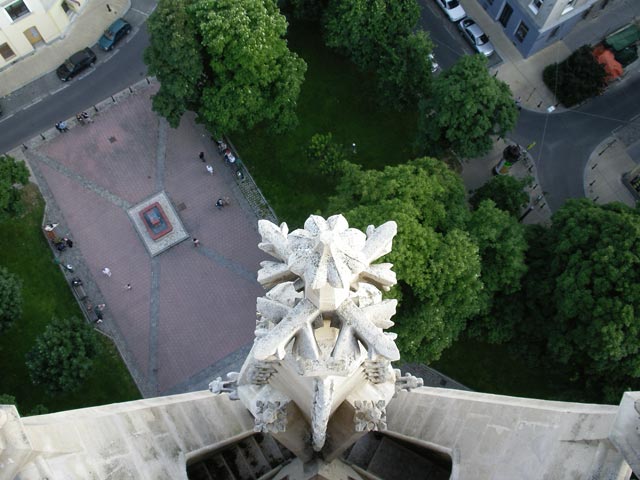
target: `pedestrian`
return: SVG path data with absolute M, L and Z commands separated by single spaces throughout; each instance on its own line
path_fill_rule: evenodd
M 65 121 L 59 121 L 59 122 L 55 124 L 56 129 L 61 132 L 66 132 L 68 131 L 68 127 Z
M 518 110 L 520 110 L 522 109 L 521 104 L 521 98 L 520 96 L 516 98 L 515 103 Z
M 64 237 L 63 240 L 65 243 L 67 247 L 72 248 L 73 246 L 73 241 L 70 239 L 66 237 Z
M 214 174 L 214 171 L 212 166 L 210 165 L 206 165 L 206 169 L 209 174 L 212 175 Z
M 218 210 L 221 210 L 224 206 L 224 200 L 221 198 L 220 198 L 216 201 L 215 205 Z
M 46 225 L 45 224 L 44 230 L 48 232 L 50 232 L 54 230 L 58 225 L 58 223 L 50 223 Z
M 132 290 L 132 287 L 130 283 L 127 283 L 125 287 L 126 290 L 128 291 Z
M 200 242 L 199 241 L 197 238 L 193 238 L 193 243 L 194 247 L 199 247 Z
M 104 267 L 102 270 L 102 273 L 108 277 L 110 277 L 112 276 L 112 272 L 111 271 L 108 267 Z
M 199 157 L 202 162 L 205 162 L 205 156 L 204 152 L 200 152 Z

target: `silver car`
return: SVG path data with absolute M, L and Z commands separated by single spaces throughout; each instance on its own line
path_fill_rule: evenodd
M 458 29 L 462 35 L 478 53 L 480 53 L 488 57 L 494 53 L 494 48 L 488 37 L 476 23 L 472 19 L 467 17 L 458 23 Z
M 465 17 L 466 13 L 462 6 L 460 5 L 458 0 L 435 0 L 438 5 L 452 22 L 456 22 Z

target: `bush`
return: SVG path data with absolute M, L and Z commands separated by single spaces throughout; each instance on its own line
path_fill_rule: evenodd
M 325 175 L 335 176 L 342 172 L 347 161 L 344 148 L 336 144 L 331 133 L 325 134 L 315 134 L 311 139 L 307 151 L 307 155 L 311 161 L 316 162 L 321 173 Z
M 68 319 L 53 319 L 42 334 L 36 339 L 36 344 L 27 354 L 26 362 L 32 382 L 36 385 L 42 385 L 50 393 L 67 392 L 72 391 L 79 387 L 91 368 L 92 364 L 92 359 L 97 353 L 99 345 L 95 334 L 89 325 L 76 317 Z
M 15 319 L 19 318 L 22 313 L 22 297 L 21 293 L 22 283 L 17 276 L 9 272 L 6 268 L 0 267 L 0 332 L 9 328 Z
M 478 189 L 470 199 L 471 206 L 476 209 L 483 200 L 491 199 L 498 208 L 507 212 L 514 216 L 519 216 L 523 206 L 527 204 L 529 200 L 529 195 L 522 189 L 531 183 L 531 179 L 527 178 L 519 180 L 509 175 L 502 175 L 494 177 Z
M 603 66 L 597 62 L 593 56 L 589 45 L 583 45 L 564 61 L 559 64 L 555 63 L 546 67 L 543 72 L 543 81 L 565 107 L 571 107 L 601 93 L 606 85 L 605 79 L 606 73 Z
M 17 161 L 12 157 L 4 155 L 0 155 L 0 220 L 10 217 L 14 217 L 22 213 L 23 209 L 21 198 L 21 186 L 28 184 L 29 175 L 29 171 L 23 161 Z

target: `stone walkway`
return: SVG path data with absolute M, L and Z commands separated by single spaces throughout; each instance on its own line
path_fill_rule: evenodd
M 178 129 L 172 129 L 151 110 L 150 97 L 158 87 L 153 84 L 140 89 L 93 115 L 94 123 L 85 126 L 76 125 L 67 133 L 45 132 L 45 141 L 34 141 L 19 156 L 26 158 L 47 202 L 47 222 L 59 222 L 58 235 L 66 235 L 74 240 L 74 248 L 61 253 L 61 261 L 74 265 L 75 275 L 83 280 L 92 305 L 104 302 L 107 306 L 100 329 L 114 339 L 144 396 L 183 392 L 205 388 L 208 382 L 242 360 L 253 338 L 256 297 L 264 293 L 255 278 L 259 262 L 267 257 L 258 248 L 257 218 L 241 194 L 234 174 L 222 161 L 206 131 L 195 123 L 193 115 L 185 115 Z M 160 191 L 166 191 L 189 234 L 202 242 L 197 249 L 189 239 L 151 259 L 125 210 Z M 201 150 L 216 173 L 210 176 L 197 156 Z M 218 211 L 213 204 L 219 197 L 230 197 L 231 205 Z M 100 273 L 106 265 L 112 270 L 111 278 Z

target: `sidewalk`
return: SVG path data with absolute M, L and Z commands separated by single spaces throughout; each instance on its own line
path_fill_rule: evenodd
M 527 224 L 546 224 L 550 221 L 551 211 L 547 204 L 537 178 L 536 167 L 529 153 L 526 160 L 517 162 L 510 168 L 509 175 L 519 179 L 533 177 L 532 185 L 526 188 L 529 198 L 529 209 L 525 208 L 521 214 L 528 212 L 521 222 Z M 485 156 L 462 162 L 463 169 L 461 176 L 469 196 L 494 176 L 493 169 L 500 161 L 505 147 L 515 143 L 507 139 L 500 139 L 495 141 L 492 150 Z
M 548 112 L 549 107 L 554 106 L 557 112 L 565 110 L 562 106 L 557 105 L 558 101 L 542 80 L 542 72 L 547 65 L 562 61 L 581 45 L 599 43 L 606 35 L 627 24 L 640 15 L 640 1 L 628 0 L 610 6 L 597 17 L 580 22 L 568 36 L 525 59 L 506 36 L 500 23 L 490 17 L 477 0 L 459 0 L 465 10 L 478 24 L 490 38 L 503 62 L 491 70 L 496 73 L 498 78 L 508 83 L 515 99 L 520 98 L 522 107 L 533 111 Z M 635 62 L 624 76 L 638 74 L 640 70 L 640 62 Z

